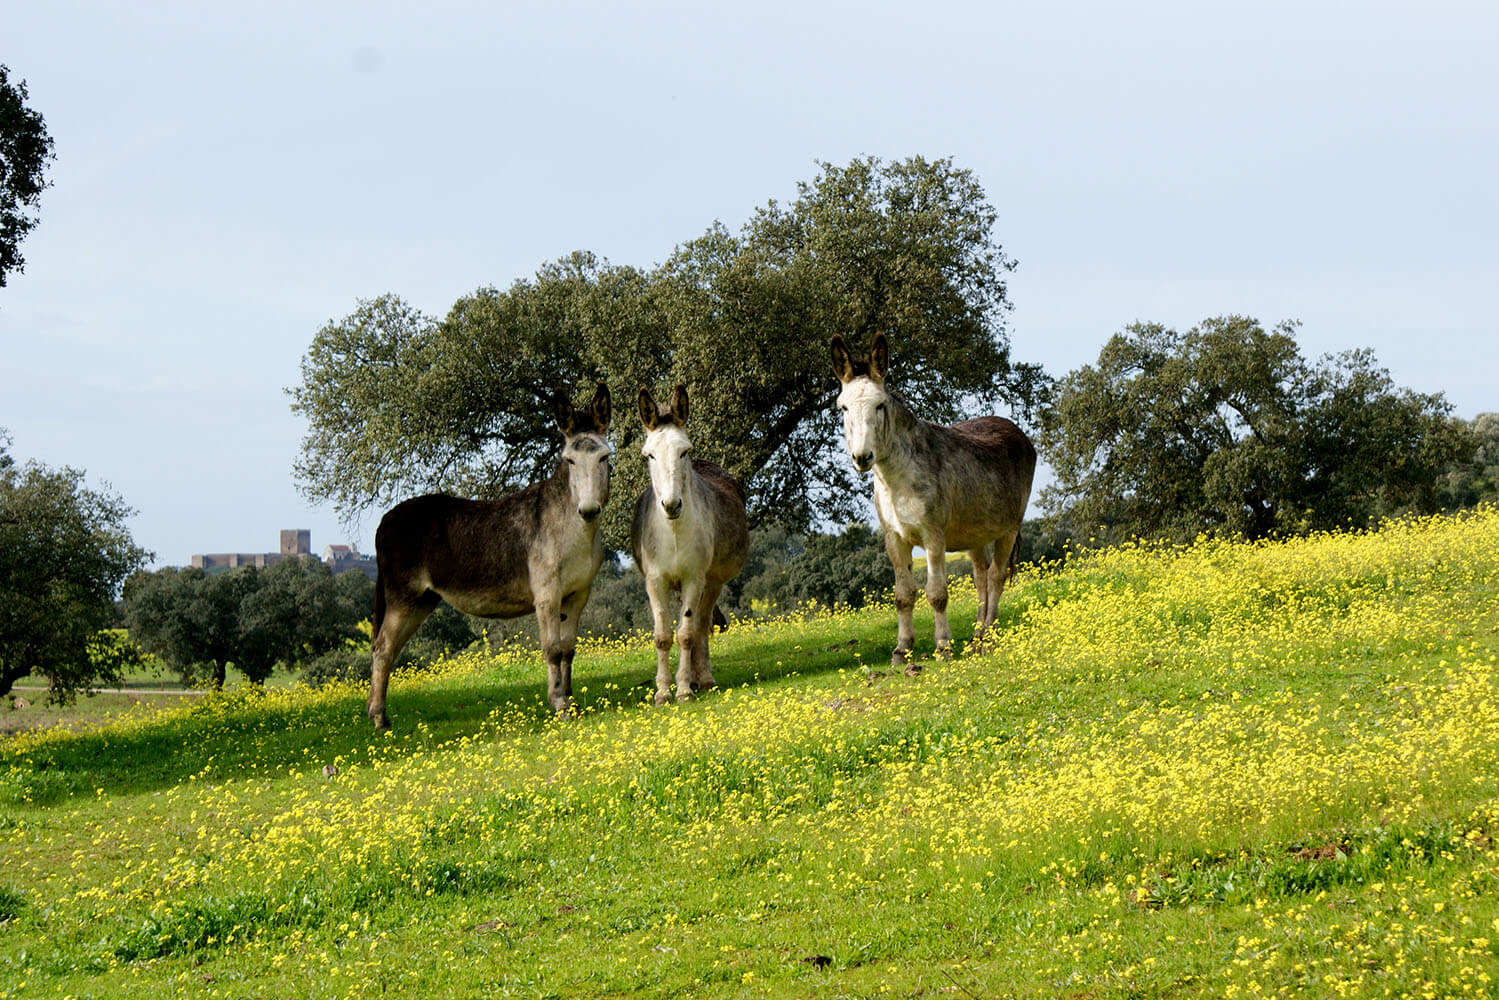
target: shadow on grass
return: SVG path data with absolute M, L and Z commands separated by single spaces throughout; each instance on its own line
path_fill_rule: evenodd
M 392 690 L 389 705 L 395 732 L 387 736 L 375 736 L 365 716 L 363 693 L 331 701 L 272 705 L 251 700 L 226 705 L 211 699 L 187 712 L 126 727 L 108 727 L 40 744 L 25 752 L 0 746 L 0 806 L 52 804 L 100 790 L 113 795 L 148 793 L 188 781 L 260 778 L 292 769 L 315 769 L 338 758 L 350 763 L 406 754 L 477 732 L 498 709 L 509 733 L 540 730 L 552 716 L 543 698 L 545 668 L 538 654 L 531 670 L 444 678 Z M 894 614 L 872 611 L 767 627 L 746 626 L 715 639 L 714 671 L 720 686 L 775 685 L 862 665 L 884 671 L 895 634 Z M 653 689 L 655 650 L 646 647 L 608 657 L 619 668 L 596 674 L 581 656 L 573 672 L 576 701 L 584 711 L 615 712 L 648 702 Z M 930 612 L 918 619 L 918 654 L 931 652 Z M 973 626 L 954 612 L 954 632 L 960 646 L 968 640 Z M 1020 602 L 1007 602 L 998 625 L 1009 626 L 1022 614 Z

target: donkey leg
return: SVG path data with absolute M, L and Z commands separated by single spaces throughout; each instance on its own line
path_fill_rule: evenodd
M 568 704 L 572 705 L 572 666 L 574 658 L 580 618 L 590 592 L 590 588 L 584 588 L 565 597 L 560 605 L 559 640 L 561 655 L 561 682 Z
M 892 531 L 885 530 L 885 548 L 894 570 L 894 600 L 897 608 L 898 624 L 897 642 L 892 654 L 891 664 L 898 667 L 906 665 L 914 647 L 914 634 L 913 613 L 916 588 L 911 561 L 912 546 Z
M 662 578 L 648 574 L 645 579 L 648 598 L 652 609 L 653 633 L 657 657 L 655 704 L 659 706 L 670 700 L 671 673 L 670 668 L 670 653 L 672 642 L 670 598 L 670 588 Z
M 711 617 L 700 615 L 697 611 L 704 589 L 704 581 L 700 579 L 683 580 L 682 589 L 681 614 L 678 624 L 677 638 L 679 649 L 679 661 L 676 677 L 676 700 L 680 702 L 691 698 L 693 690 L 693 665 L 698 656 L 698 647 L 704 640 L 705 629 L 700 626 L 705 619 L 711 629 Z
M 1009 575 L 1012 555 L 1018 544 L 1018 530 L 1001 536 L 994 543 L 995 558 L 991 570 L 991 581 L 990 596 L 987 611 L 987 623 L 992 625 L 997 615 L 998 602 L 1004 590 Z
M 717 687 L 711 668 L 710 649 L 710 641 L 713 631 L 712 621 L 718 598 L 722 590 L 722 584 L 708 584 L 703 591 L 694 614 L 700 639 L 696 647 L 693 668 L 692 687 L 696 692 Z
M 948 597 L 947 574 L 945 560 L 946 555 L 944 534 L 937 531 L 927 531 L 925 541 L 927 561 L 927 580 L 925 592 L 934 614 L 934 625 L 935 657 L 939 659 L 951 659 L 953 642 L 947 611 Z
M 969 551 L 976 594 L 976 619 L 971 647 L 977 649 L 982 646 L 987 628 L 992 621 L 992 615 L 985 616 L 991 582 L 991 546 L 986 546 Z
M 366 712 L 378 733 L 392 728 L 386 710 L 388 682 L 393 665 L 402 648 L 439 603 L 437 596 L 428 592 L 417 603 L 391 602 L 387 605 L 379 632 L 372 641 L 372 660 L 371 689 Z
M 564 673 L 560 615 L 560 595 L 553 593 L 537 594 L 535 608 L 541 647 L 547 663 L 547 701 L 558 714 L 567 714 L 571 708 Z

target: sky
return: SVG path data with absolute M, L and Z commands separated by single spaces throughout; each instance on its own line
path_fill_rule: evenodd
M 434 316 L 480 286 L 504 287 L 577 248 L 647 268 L 718 221 L 735 230 L 769 199 L 790 200 L 823 162 L 945 156 L 974 173 L 998 214 L 996 238 L 1020 266 L 1009 278 L 1011 353 L 1059 375 L 1093 361 L 1109 335 L 1138 320 L 1184 329 L 1218 314 L 1296 321 L 1306 356 L 1369 346 L 1400 386 L 1444 394 L 1463 418 L 1499 405 L 1499 4 L 973 3 L 548 3 L 170 4 L 0 0 L 0 57 L 56 140 L 38 226 L 22 246 L 27 266 L 0 290 L 0 419 L 15 457 L 81 468 L 137 509 L 129 527 L 160 565 L 184 565 L 194 552 L 275 551 L 280 528 L 310 527 L 314 550 L 348 540 L 370 553 L 378 511 L 352 526 L 300 496 L 291 471 L 306 429 L 285 396 L 315 331 L 387 291 Z

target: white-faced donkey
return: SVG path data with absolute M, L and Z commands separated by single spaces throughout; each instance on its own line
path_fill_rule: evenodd
M 372 676 L 367 712 L 378 731 L 390 728 L 385 699 L 391 667 L 403 646 L 442 600 L 468 614 L 501 619 L 535 612 L 548 669 L 547 699 L 562 714 L 571 709 L 571 672 L 579 621 L 604 554 L 598 518 L 609 498 L 611 449 L 606 437 L 611 417 L 610 393 L 601 381 L 587 410 L 575 409 L 565 391 L 555 390 L 550 404 L 565 441 L 552 477 L 495 501 L 471 500 L 436 493 L 405 500 L 384 515 L 375 536 L 378 575 L 375 583 Z
M 658 408 L 648 389 L 641 388 L 638 399 L 641 419 L 647 432 L 642 447 L 652 483 L 637 500 L 632 528 L 632 553 L 643 574 L 653 615 L 653 629 L 658 658 L 655 701 L 659 706 L 671 699 L 672 594 L 680 592 L 680 613 L 676 622 L 680 661 L 675 675 L 677 701 L 689 699 L 694 691 L 714 687 L 708 647 L 720 591 L 742 568 L 749 545 L 743 488 L 722 467 L 691 457 L 691 442 L 687 434 L 688 398 L 684 385 L 677 384 L 670 407 Z
M 952 637 L 947 614 L 948 593 L 945 553 L 966 550 L 971 558 L 978 602 L 974 641 L 978 646 L 995 620 L 998 600 L 1014 567 L 1015 546 L 1032 484 L 1038 454 L 1027 436 L 1011 421 L 991 415 L 942 426 L 917 418 L 897 393 L 885 386 L 889 347 L 884 334 L 877 332 L 865 360 L 853 359 L 840 336 L 831 338 L 831 361 L 842 388 L 837 398 L 849 454 L 860 473 L 873 469 L 875 507 L 895 575 L 894 595 L 898 616 L 898 633 L 891 664 L 902 666 L 911 658 L 914 642 L 913 611 L 916 587 L 912 567 L 912 548 L 923 547 L 927 562 L 926 597 L 933 610 L 936 655 L 943 659 L 952 655 Z

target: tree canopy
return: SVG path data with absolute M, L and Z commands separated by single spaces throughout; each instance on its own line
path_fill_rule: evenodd
M 24 271 L 24 260 L 19 249 L 21 242 L 38 222 L 37 211 L 41 193 L 47 187 L 43 171 L 53 159 L 53 141 L 47 130 L 43 116 L 27 106 L 28 93 L 24 80 L 10 81 L 7 67 L 0 64 L 0 287 L 5 287 L 7 273 Z
M 10 437 L 0 430 L 0 695 L 8 693 L 17 680 L 34 673 L 47 677 L 53 700 L 68 700 L 76 691 L 98 683 L 116 683 L 130 650 L 104 634 L 115 618 L 114 601 L 123 581 L 150 556 L 133 542 L 125 522 L 132 512 L 118 495 L 84 486 L 82 471 L 65 467 L 57 470 L 32 461 L 19 468 L 8 453 Z
M 556 384 L 591 392 L 596 379 L 630 395 L 641 385 L 657 391 L 682 380 L 693 397 L 691 432 L 696 449 L 745 483 L 752 522 L 805 527 L 819 518 L 841 521 L 857 513 L 863 492 L 836 453 L 837 427 L 831 411 L 837 385 L 826 365 L 826 343 L 835 332 L 858 341 L 884 329 L 894 344 L 896 376 L 914 407 L 933 419 L 953 419 L 976 407 L 1029 407 L 1044 379 L 1038 367 L 1011 362 L 1005 321 L 1009 306 L 1004 275 L 1015 266 L 994 238 L 995 213 L 973 175 L 947 161 L 864 159 L 840 167 L 826 163 L 790 204 L 767 203 L 735 234 L 717 223 L 650 270 L 614 265 L 584 251 L 558 261 L 504 290 L 484 287 L 458 301 L 440 321 L 389 295 L 361 303 L 354 313 L 319 330 L 302 363 L 302 383 L 288 391 L 308 426 L 296 472 L 306 495 L 352 518 L 416 492 L 444 489 L 475 496 L 500 495 L 548 473 L 559 443 L 543 400 Z M 611 545 L 622 546 L 632 499 L 647 481 L 637 448 L 641 428 L 623 414 L 616 422 L 616 496 L 605 522 Z
M 1229 316 L 1210 319 L 1182 334 L 1157 324 L 1133 324 L 1107 342 L 1097 361 L 1063 377 L 1043 415 L 1042 450 L 1057 478 L 1042 494 L 1043 505 L 1077 525 L 1094 525 L 1101 541 L 1136 536 L 1188 539 L 1200 532 L 1239 534 L 1252 538 L 1359 523 L 1384 514 L 1438 508 L 1438 475 L 1473 451 L 1473 436 L 1449 417 L 1450 407 L 1440 394 L 1421 394 L 1397 387 L 1368 350 L 1349 351 L 1307 363 L 1295 345 L 1296 323 L 1282 323 L 1269 332 L 1252 318 Z

